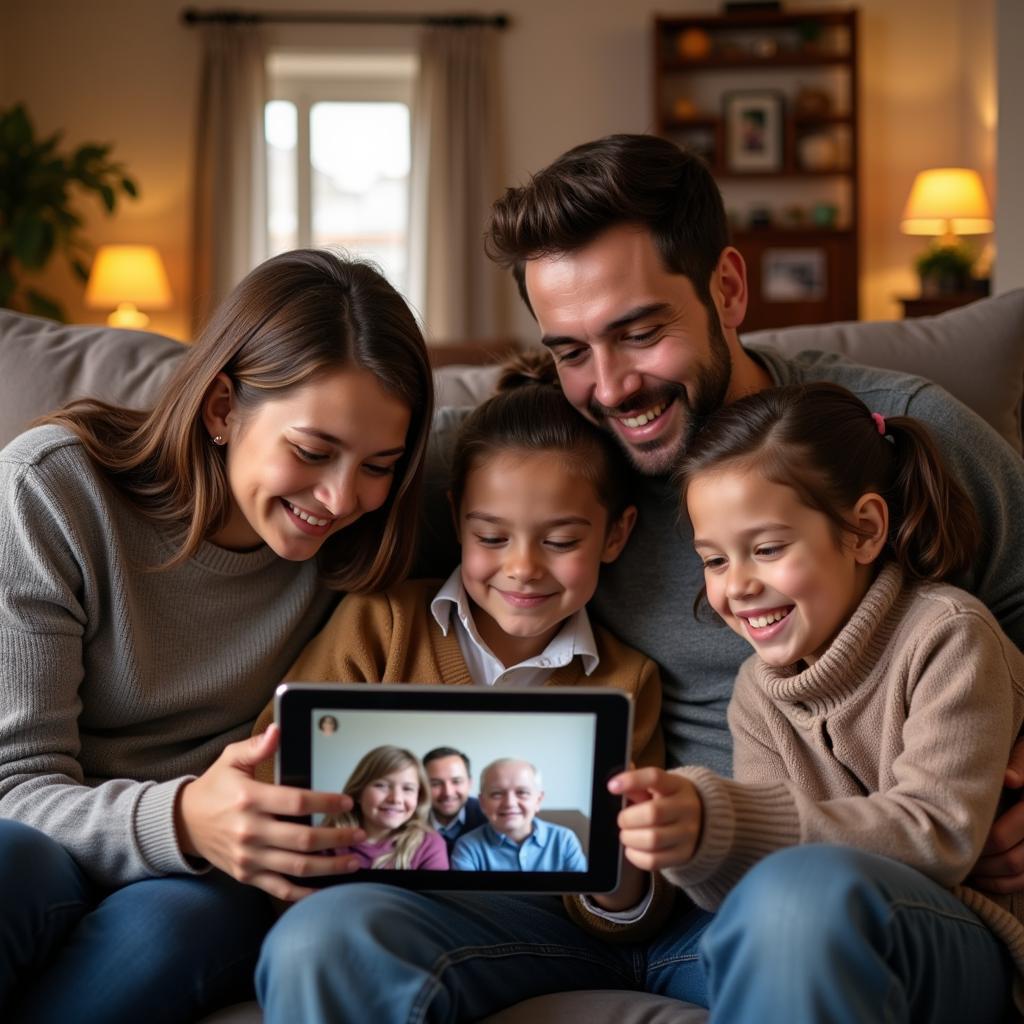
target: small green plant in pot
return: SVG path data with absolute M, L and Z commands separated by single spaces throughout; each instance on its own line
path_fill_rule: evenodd
M 73 191 L 97 194 L 108 214 L 114 212 L 120 195 L 137 197 L 137 187 L 120 163 L 110 159 L 111 146 L 93 143 L 84 144 L 68 154 L 58 152 L 60 133 L 38 140 L 26 109 L 20 104 L 0 112 L 0 306 L 63 320 L 61 305 L 26 282 L 25 278 L 43 269 L 58 250 L 65 256 L 74 272 L 83 282 L 87 279 L 91 249 L 81 236 L 82 219 L 72 207 Z
M 916 260 L 916 267 L 921 283 L 922 296 L 931 296 L 962 292 L 969 289 L 971 270 L 975 260 L 974 254 L 968 246 L 961 242 L 953 243 L 935 243 Z

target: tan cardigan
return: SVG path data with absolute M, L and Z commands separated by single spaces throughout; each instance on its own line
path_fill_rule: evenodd
M 285 678 L 289 681 L 316 682 L 363 682 L 473 685 L 454 628 L 444 635 L 430 611 L 430 604 L 443 582 L 435 580 L 408 580 L 376 595 L 346 595 L 320 633 L 308 644 Z M 600 661 L 593 674 L 586 676 L 579 657 L 552 672 L 546 686 L 613 686 L 629 694 L 634 701 L 633 758 L 638 765 L 663 765 L 664 745 L 659 723 L 661 690 L 657 666 L 650 658 L 631 648 L 595 624 L 594 634 Z M 266 707 L 255 724 L 254 733 L 263 732 L 273 720 L 273 704 Z
M 705 809 L 700 844 L 688 865 L 664 873 L 702 907 L 713 910 L 752 865 L 775 849 L 806 843 L 842 844 L 900 860 L 950 889 L 1006 943 L 1021 972 L 1024 968 L 1024 895 L 987 896 L 961 885 L 978 857 L 996 813 L 1005 766 L 1024 717 L 1024 657 L 979 600 L 949 585 L 905 583 L 900 569 L 891 563 L 883 569 L 849 622 L 819 661 L 802 671 L 775 669 L 753 656 L 741 668 L 728 712 L 734 747 L 734 781 L 698 767 L 678 769 L 697 785 Z

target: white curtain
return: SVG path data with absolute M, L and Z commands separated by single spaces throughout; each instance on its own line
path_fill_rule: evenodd
M 483 236 L 491 205 L 501 185 L 501 151 L 497 88 L 497 28 L 476 26 L 472 27 L 429 27 L 422 34 L 419 75 L 414 99 L 410 229 L 410 293 L 421 314 L 428 339 L 436 342 L 493 338 L 503 329 L 503 274 L 483 254 Z
M 257 25 L 212 23 L 199 26 L 203 49 L 199 105 L 193 217 L 193 332 L 199 331 L 215 308 L 247 272 L 267 257 L 266 194 L 266 162 L 264 138 L 264 109 L 267 92 L 264 45 Z

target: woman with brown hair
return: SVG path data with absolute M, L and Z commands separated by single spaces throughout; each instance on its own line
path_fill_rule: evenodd
M 431 374 L 421 333 L 402 298 L 369 266 L 310 249 L 277 256 L 252 272 L 227 300 L 152 411 L 139 412 L 90 400 L 72 403 L 14 440 L 0 455 L 0 543 L 6 574 L 0 609 L 0 859 L 0 1003 L 7 1019 L 188 1020 L 245 992 L 270 914 L 266 892 L 291 901 L 309 891 L 286 878 L 351 870 L 353 857 L 322 854 L 362 839 L 357 829 L 305 827 L 276 817 L 348 811 L 348 797 L 268 786 L 253 779 L 254 766 L 274 754 L 277 730 L 245 740 L 270 693 L 331 608 L 333 590 L 373 590 L 393 584 L 408 571 L 432 399 Z

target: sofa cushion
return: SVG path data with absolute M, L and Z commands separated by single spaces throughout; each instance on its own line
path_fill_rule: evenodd
M 772 345 L 788 355 L 808 349 L 842 353 L 853 361 L 910 372 L 935 380 L 985 419 L 1020 452 L 1021 448 L 1021 404 L 1024 391 L 1024 289 L 1017 289 L 935 317 L 889 322 L 837 323 L 744 334 L 743 343 Z M 157 334 L 95 326 L 65 325 L 0 309 L 0 448 L 35 418 L 76 397 L 89 396 L 137 407 L 150 406 L 171 375 L 186 346 Z M 439 406 L 473 406 L 492 393 L 499 372 L 496 366 L 445 366 L 435 370 Z
M 185 350 L 185 345 L 155 333 L 94 326 L 68 325 L 0 309 L 0 448 L 23 430 L 30 421 L 77 397 L 92 397 L 142 409 L 152 404 L 175 369 Z
M 589 1024 L 703 1024 L 707 1019 L 707 1010 L 664 997 L 638 992 L 593 990 L 553 994 L 529 999 L 485 1019 L 479 1024 L 563 1024 L 574 1021 L 585 1021 Z M 260 1024 L 262 1015 L 258 1004 L 252 1002 L 225 1008 L 203 1019 L 202 1024 Z
M 1018 450 L 1022 450 L 1021 402 L 1024 391 L 1024 288 L 987 298 L 937 316 L 888 322 L 838 323 L 754 332 L 743 335 L 743 344 L 770 345 L 791 356 L 805 349 L 839 353 L 858 363 L 904 371 L 932 379 L 979 414 Z
M 590 990 L 586 991 L 551 994 L 526 1000 L 485 1019 L 481 1024 L 561 1024 L 572 1021 L 585 1021 L 589 1024 L 703 1024 L 709 1015 L 705 1009 L 658 995 L 624 990 Z

